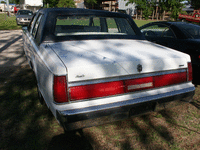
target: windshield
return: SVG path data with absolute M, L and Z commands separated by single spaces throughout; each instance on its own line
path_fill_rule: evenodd
M 192 24 L 177 24 L 176 26 L 180 28 L 184 33 L 188 34 L 194 39 L 199 39 L 200 37 L 200 26 Z
M 33 12 L 32 11 L 24 10 L 19 10 L 17 14 L 18 15 L 33 15 Z
M 91 16 L 82 16 L 78 15 L 80 16 L 57 16 L 56 23 L 55 32 L 53 33 L 57 36 L 79 35 L 88 35 L 101 34 L 123 35 L 135 35 L 135 33 L 132 27 L 126 19 L 126 18 L 105 17 Z

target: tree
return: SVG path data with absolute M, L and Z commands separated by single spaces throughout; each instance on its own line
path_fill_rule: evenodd
M 153 14 L 152 13 L 152 10 L 150 6 L 150 3 L 146 0 L 128 0 L 130 1 L 125 4 L 128 5 L 130 3 L 135 3 L 137 6 L 137 10 L 140 10 L 141 18 L 144 17 L 146 19 L 148 19 L 149 15 Z
M 72 0 L 59 0 L 59 3 L 58 1 L 57 7 L 61 7 L 74 8 L 76 7 L 74 1 Z
M 3 4 L 7 3 L 5 1 L 1 1 L 2 5 Z
M 178 15 L 182 10 L 183 4 L 179 3 L 183 1 L 184 0 L 167 0 L 166 3 L 166 4 L 168 8 L 171 13 L 170 17 L 171 16 L 172 19 L 173 17 L 176 21 L 178 17 Z
M 15 2 L 15 0 L 9 0 L 9 4 L 14 4 Z
M 89 8 L 92 8 L 93 9 L 95 4 L 97 4 L 97 0 L 85 0 L 88 5 L 89 3 Z
M 169 9 L 168 6 L 166 2 L 168 1 L 165 0 L 159 0 L 160 13 L 163 14 L 163 19 L 164 21 L 165 12 Z
M 14 0 L 15 2 L 15 4 L 19 4 L 20 2 L 20 0 Z
M 200 9 L 200 1 L 198 0 L 191 0 L 191 4 L 194 8 L 195 9 Z
M 43 2 L 45 5 L 46 6 L 48 4 L 50 8 L 56 7 L 59 1 L 57 0 L 43 0 Z

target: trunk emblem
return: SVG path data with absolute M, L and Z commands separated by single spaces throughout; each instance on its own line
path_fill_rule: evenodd
M 137 67 L 138 72 L 141 72 L 142 70 L 142 65 L 140 64 L 138 64 Z
M 86 76 L 83 74 L 81 75 L 76 75 L 76 78 L 81 78 Z

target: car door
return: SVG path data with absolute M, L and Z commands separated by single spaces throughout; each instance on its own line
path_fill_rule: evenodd
M 157 24 L 152 24 L 154 25 L 150 25 L 145 27 L 141 29 L 141 31 L 147 40 L 155 43 L 158 43 L 158 41 L 162 34 L 162 28 L 159 28 L 161 27 Z
M 164 30 L 163 29 L 162 34 L 161 36 L 158 40 L 157 42 L 162 45 L 167 47 L 175 49 L 179 49 L 180 43 L 180 42 L 177 38 L 173 31 L 170 27 L 171 26 L 164 25 L 162 26 Z
M 145 26 L 147 27 L 141 29 L 141 31 L 144 35 L 146 39 L 150 41 L 164 46 L 169 47 L 171 48 L 176 47 L 177 43 L 177 39 L 173 31 L 170 27 L 171 26 L 168 26 L 164 24 L 159 23 L 157 24 L 153 24 L 149 26 Z
M 38 14 L 35 19 L 35 20 L 31 26 L 30 25 L 29 32 L 29 54 L 28 54 L 30 58 L 30 60 L 33 66 L 32 65 L 34 72 L 35 70 L 35 74 L 37 69 L 36 67 L 37 67 L 36 63 L 38 62 L 35 61 L 35 57 L 37 57 L 39 49 L 39 46 L 36 41 L 38 29 L 40 23 L 43 15 L 42 14 Z
M 28 30 L 24 30 L 24 36 L 25 34 L 24 39 L 24 50 L 27 57 L 28 61 L 30 61 L 32 52 L 31 53 L 32 49 L 31 46 L 31 42 L 30 42 L 32 37 L 31 33 L 34 26 L 34 24 L 36 20 L 37 17 L 35 15 L 34 17 L 31 21 L 27 29 Z

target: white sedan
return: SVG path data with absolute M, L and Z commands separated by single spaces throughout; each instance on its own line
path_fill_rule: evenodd
M 192 70 L 190 56 L 186 54 L 146 41 L 144 37 L 130 16 L 123 14 L 104 11 L 84 9 L 54 8 L 40 10 L 32 20 L 27 28 L 23 27 L 23 32 L 24 50 L 28 61 L 35 74 L 37 80 L 38 90 L 40 100 L 45 102 L 55 117 L 60 123 L 66 131 L 80 129 L 86 127 L 92 126 L 123 119 L 128 117 L 142 114 L 147 112 L 159 110 L 183 101 L 190 102 L 194 94 L 195 88 L 192 82 Z

